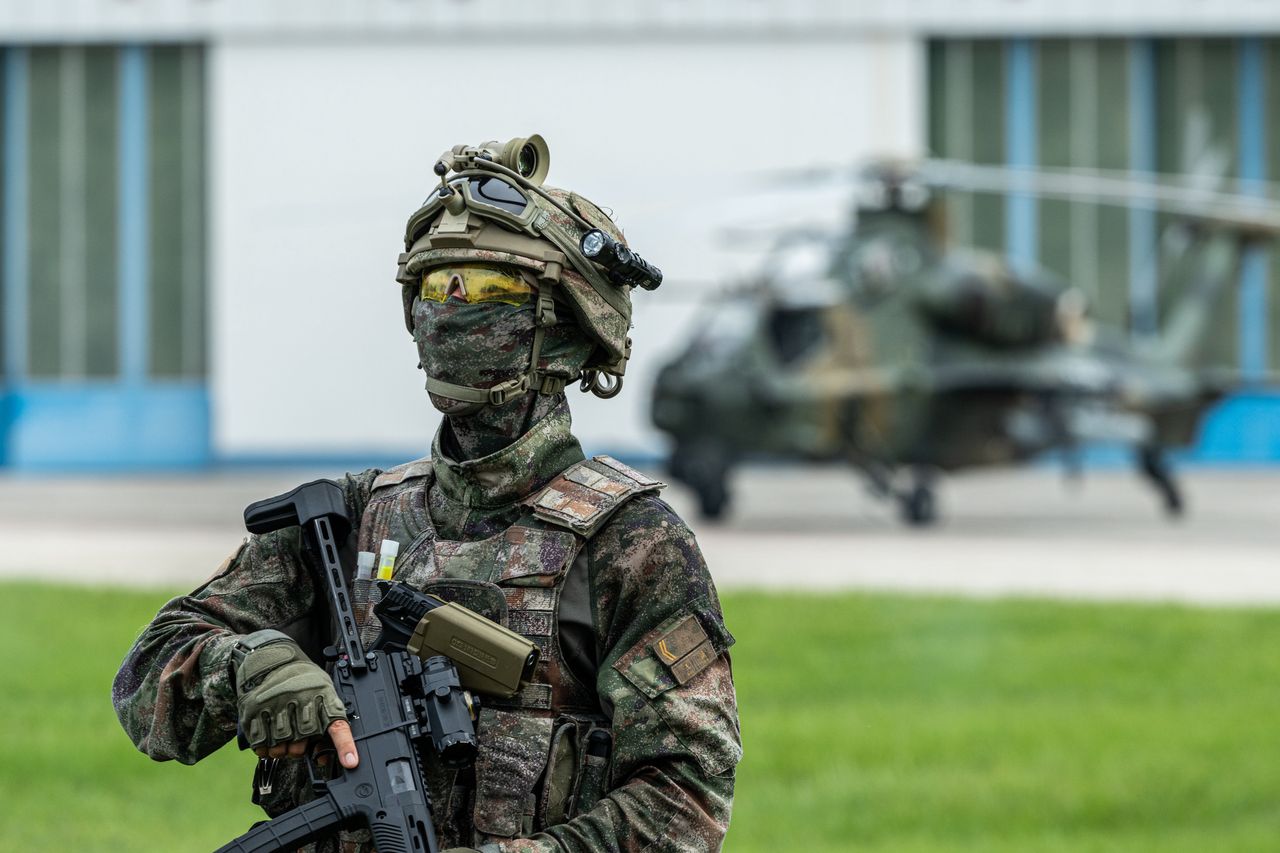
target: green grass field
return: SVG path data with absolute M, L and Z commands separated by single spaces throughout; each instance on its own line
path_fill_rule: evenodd
M 728 851 L 1175 851 L 1280 850 L 1280 612 L 854 595 L 817 597 L 731 594 L 723 602 L 738 642 L 734 654 L 745 748 Z M 0 706 L 10 737 L 0 767 L 0 850 L 208 851 L 257 819 L 247 800 L 251 757 L 228 747 L 197 767 L 154 763 L 134 751 L 115 722 L 109 699 L 110 680 L 134 635 L 166 598 L 161 594 L 0 583 L 0 641 L 6 652 Z

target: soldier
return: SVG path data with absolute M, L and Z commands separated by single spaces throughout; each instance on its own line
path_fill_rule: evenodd
M 474 768 L 450 772 L 427 761 L 435 820 L 442 847 L 494 851 L 716 850 L 727 829 L 740 744 L 728 649 L 732 642 L 704 562 L 690 529 L 657 495 L 663 485 L 606 456 L 586 459 L 572 434 L 565 385 L 574 381 L 606 398 L 618 392 L 628 355 L 632 286 L 656 286 L 662 274 L 631 254 L 610 218 L 582 196 L 541 185 L 549 157 L 540 136 L 453 149 L 436 166 L 441 188 L 409 219 L 399 270 L 405 321 L 416 343 L 431 401 L 444 415 L 428 458 L 341 480 L 351 517 L 361 519 L 346 548 L 376 552 L 387 538 L 400 544 L 394 579 L 469 607 L 532 639 L 542 652 L 534 680 L 512 701 L 485 701 L 477 726 L 480 748 Z M 112 698 L 122 724 L 139 749 L 157 760 L 199 761 L 234 737 L 238 723 L 261 758 L 258 780 L 271 791 L 255 799 L 273 816 L 311 798 L 300 756 L 327 731 L 344 766 L 360 760 L 329 678 L 316 662 L 332 634 L 325 601 L 302 562 L 297 528 L 250 537 L 201 588 L 167 603 L 134 644 L 115 681 Z M 361 829 L 315 843 L 316 851 L 368 851 L 369 834 Z

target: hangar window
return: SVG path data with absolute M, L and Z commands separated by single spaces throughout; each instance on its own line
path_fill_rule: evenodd
M 0 396 L 15 401 L 13 418 L 0 419 L 0 465 L 145 464 L 198 461 L 207 457 L 208 400 L 206 395 L 205 114 L 203 47 L 184 45 L 53 45 L 0 47 L 0 322 L 3 344 L 0 348 Z
M 935 39 L 928 48 L 929 148 L 939 156 L 981 163 L 1193 174 L 1228 190 L 1234 178 L 1275 181 L 1280 175 L 1280 86 L 1273 85 L 1280 65 L 1280 38 L 1104 38 L 1070 37 L 1046 39 Z M 1180 283 L 1164 276 L 1159 237 L 1170 220 L 1153 212 L 1077 201 L 1017 198 L 989 193 L 947 192 L 947 231 L 954 243 L 992 249 L 1041 264 L 1083 289 L 1096 315 L 1106 323 L 1145 334 L 1160 328 L 1179 297 Z M 1242 288 L 1220 300 L 1215 309 L 1211 361 L 1260 374 L 1280 369 L 1280 347 L 1273 345 L 1280 322 L 1280 252 L 1270 252 L 1269 270 L 1260 264 L 1246 270 Z
M 7 373 L 26 379 L 112 378 L 133 371 L 136 377 L 202 377 L 205 371 L 203 54 L 199 47 L 43 46 L 2 50 L 6 106 L 0 128 L 4 141 L 4 176 L 9 183 L 0 245 L 10 262 L 5 284 L 9 310 Z

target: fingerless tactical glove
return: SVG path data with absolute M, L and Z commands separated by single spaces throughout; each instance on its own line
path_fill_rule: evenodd
M 281 632 L 269 629 L 250 634 L 241 641 L 234 657 L 239 719 L 243 733 L 251 748 L 289 743 L 323 735 L 334 720 L 346 718 L 345 709 L 334 689 L 329 675 L 309 659 L 293 640 Z

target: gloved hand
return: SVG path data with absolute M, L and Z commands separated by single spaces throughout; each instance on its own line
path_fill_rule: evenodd
M 241 642 L 251 647 L 235 667 L 238 711 L 241 728 L 251 748 L 262 757 L 298 757 L 304 754 L 311 740 L 329 732 L 344 767 L 356 767 L 358 759 L 342 703 L 334 690 L 330 676 L 310 660 L 291 638 L 278 631 L 266 630 L 251 635 Z

